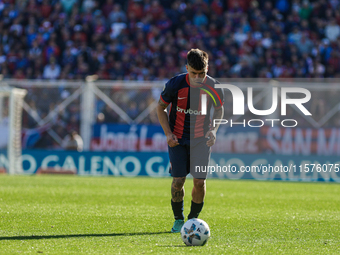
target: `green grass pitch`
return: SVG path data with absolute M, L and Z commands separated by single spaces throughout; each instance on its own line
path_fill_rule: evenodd
M 170 178 L 83 177 L 75 176 L 16 176 L 0 175 L 0 254 L 23 254 L 27 253 L 60 254 L 164 254 L 176 253 L 181 254 L 193 253 L 212 254 L 340 254 L 340 184 L 248 181 L 217 180 L 209 179 L 207 183 L 207 194 L 204 207 L 200 217 L 209 224 L 212 236 L 205 247 L 186 247 L 178 234 L 168 233 L 174 223 L 170 203 Z M 185 207 L 185 216 L 189 213 L 192 179 L 188 179 L 186 184 Z

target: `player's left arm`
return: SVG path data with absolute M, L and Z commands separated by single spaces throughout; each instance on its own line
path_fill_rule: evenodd
M 216 125 L 212 127 L 212 129 L 207 132 L 205 136 L 207 138 L 209 138 L 210 139 L 206 142 L 207 146 L 211 147 L 212 146 L 215 144 L 216 138 L 216 134 L 218 129 L 220 125 L 221 124 L 216 124 Z M 222 119 L 224 114 L 224 109 L 223 104 L 220 108 L 214 109 L 213 120 L 216 119 Z

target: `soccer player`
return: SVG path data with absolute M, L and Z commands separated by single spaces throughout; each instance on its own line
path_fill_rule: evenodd
M 179 232 L 184 223 L 184 185 L 186 177 L 190 172 L 193 176 L 193 183 L 191 209 L 187 219 L 197 218 L 203 207 L 206 190 L 206 182 L 207 172 L 195 172 L 195 166 L 208 166 L 210 158 L 211 146 L 215 144 L 217 130 L 219 126 L 211 127 L 210 111 L 211 107 L 214 107 L 213 119 L 221 119 L 223 116 L 223 93 L 222 89 L 215 88 L 215 84 L 220 83 L 213 78 L 207 75 L 208 69 L 208 54 L 202 50 L 196 49 L 191 49 L 187 54 L 187 73 L 178 75 L 172 78 L 166 83 L 157 106 L 157 114 L 161 125 L 167 138 L 170 162 L 170 173 L 173 178 L 171 188 L 171 204 L 175 220 L 171 232 L 175 233 Z M 166 109 L 170 103 L 171 107 L 168 115 Z

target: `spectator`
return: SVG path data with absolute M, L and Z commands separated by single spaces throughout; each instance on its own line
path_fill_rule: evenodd
M 84 151 L 83 150 L 83 140 L 79 134 L 75 131 L 72 131 L 71 133 L 66 136 L 63 140 L 62 144 L 62 148 L 66 150 L 72 150 L 80 152 Z
M 102 118 L 104 123 L 114 123 L 119 121 L 119 117 L 117 113 L 111 109 L 108 105 L 105 105 L 104 109 L 100 112 L 103 114 Z
M 40 10 L 41 10 L 41 13 L 44 18 L 48 18 L 50 15 L 52 11 L 52 5 L 51 5 L 49 0 L 43 0 L 42 3 Z
M 61 70 L 59 65 L 57 64 L 55 59 L 53 58 L 51 58 L 49 62 L 51 63 L 49 65 L 45 66 L 43 74 L 43 78 L 48 79 L 57 79 L 60 75 Z
M 289 33 L 288 37 L 288 41 L 296 45 L 301 41 L 301 37 L 302 37 L 301 33 L 298 27 L 296 27 L 298 26 L 294 27 L 292 33 Z
M 108 13 L 109 19 L 109 21 L 112 23 L 118 22 L 118 21 L 126 23 L 126 16 L 125 12 L 123 12 L 120 5 L 119 4 L 115 4 L 113 7 L 112 11 Z
M 116 39 L 122 32 L 123 31 L 127 28 L 127 24 L 124 22 L 123 21 L 119 16 L 117 20 L 117 21 L 112 23 L 111 26 L 111 31 L 110 35 L 111 39 Z
M 264 33 L 264 37 L 261 41 L 262 47 L 265 49 L 269 49 L 272 45 L 272 40 L 270 34 L 270 32 L 266 32 Z
M 70 14 L 74 5 L 77 1 L 78 0 L 60 0 L 61 3 L 64 11 L 65 12 L 68 14 Z
M 238 45 L 238 46 L 242 46 L 244 42 L 248 39 L 248 35 L 244 31 L 242 27 L 240 27 L 234 35 L 234 36 L 233 40 L 234 39 Z
M 300 14 L 301 19 L 308 20 L 313 10 L 313 9 L 308 0 L 303 0 L 303 2 L 302 6 L 299 11 L 299 16 Z
M 143 8 L 140 1 L 137 1 L 129 0 L 127 13 L 130 20 L 131 19 L 141 20 L 144 14 Z
M 275 7 L 281 12 L 279 13 L 286 14 L 289 10 L 290 5 L 288 0 L 277 0 L 276 3 Z
M 339 36 L 340 34 L 340 26 L 337 24 L 335 19 L 332 19 L 329 24 L 325 27 L 325 34 L 328 39 L 332 42 L 336 40 Z
M 85 0 L 84 2 L 83 0 L 82 7 L 83 12 L 87 13 L 91 13 L 93 8 L 96 6 L 96 2 L 93 0 Z
M 200 8 L 194 16 L 193 20 L 193 24 L 198 27 L 205 26 L 208 24 L 208 19 L 206 15 L 205 15 L 201 9 Z
M 307 54 L 311 53 L 311 52 L 313 45 L 313 44 L 305 34 L 302 34 L 301 37 L 300 41 L 297 45 L 298 48 L 301 54 L 307 53 Z
M 132 101 L 130 104 L 129 108 L 126 113 L 133 119 L 134 119 L 138 116 L 139 112 L 137 105 L 135 101 Z
M 151 15 L 153 20 L 156 21 L 161 17 L 163 12 L 164 12 L 164 9 L 160 4 L 158 0 L 152 0 L 151 5 L 147 6 L 144 11 L 145 11 L 146 14 L 150 14 Z

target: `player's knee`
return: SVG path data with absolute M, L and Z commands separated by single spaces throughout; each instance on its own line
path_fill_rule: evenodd
M 182 189 L 184 185 L 185 181 L 185 178 L 179 177 L 181 178 L 174 177 L 173 180 L 172 184 L 173 184 L 172 186 L 177 189 Z
M 194 179 L 194 187 L 198 189 L 204 189 L 205 187 L 206 180 L 204 179 Z

